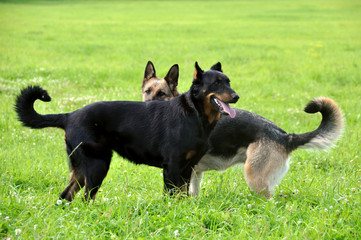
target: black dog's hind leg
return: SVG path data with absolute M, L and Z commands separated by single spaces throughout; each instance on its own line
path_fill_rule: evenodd
M 102 183 L 108 172 L 111 158 L 107 158 L 99 159 L 93 158 L 87 158 L 86 163 L 85 170 L 85 190 L 84 195 L 85 201 L 89 201 L 90 199 L 94 200 L 97 193 Z
M 71 202 L 77 192 L 84 186 L 85 182 L 84 176 L 80 173 L 75 171 L 76 170 L 72 170 L 70 177 L 69 183 L 62 193 L 60 194 L 60 198 L 64 199 Z
M 70 137 L 67 137 L 66 141 L 67 151 L 69 156 L 72 172 L 70 176 L 70 180 L 68 185 L 65 189 L 61 194 L 60 197 L 71 202 L 75 195 L 81 188 L 85 186 L 85 193 L 84 191 L 85 200 L 95 199 L 95 196 L 108 172 L 111 159 L 112 155 L 112 151 L 108 148 L 104 148 L 102 145 L 84 142 L 80 142 L 78 145 L 71 144 Z M 75 148 L 72 146 L 76 146 Z
M 70 178 L 68 185 L 60 195 L 60 198 L 68 201 L 72 201 L 74 199 L 75 195 L 85 184 L 85 179 L 80 166 L 81 166 L 81 159 L 83 155 L 82 150 L 80 147 L 82 143 L 78 144 L 76 147 L 72 147 L 71 143 L 65 137 L 66 148 L 68 155 L 69 158 L 71 171 Z

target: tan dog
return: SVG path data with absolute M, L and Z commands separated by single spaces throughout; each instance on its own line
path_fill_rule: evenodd
M 250 188 L 257 193 L 268 198 L 270 198 L 275 186 L 280 182 L 287 172 L 289 168 L 290 153 L 298 148 L 326 150 L 334 144 L 342 134 L 344 122 L 343 115 L 339 107 L 332 99 L 320 97 L 316 98 L 309 102 L 305 109 L 306 113 L 315 113 L 320 112 L 322 115 L 322 121 L 320 125 L 316 130 L 302 134 L 288 134 L 275 124 L 259 115 L 240 109 L 236 109 L 236 117 L 222 116 L 211 133 L 209 140 L 209 148 L 206 155 L 203 156 L 195 168 L 191 179 L 190 188 L 190 194 L 194 196 L 198 195 L 203 174 L 204 171 L 215 170 L 222 171 L 237 164 L 244 163 L 245 178 Z M 156 98 L 159 100 L 168 100 L 165 98 Z M 166 86 L 163 91 L 170 87 Z M 143 92 L 143 99 L 146 97 Z M 147 100 L 154 100 L 148 97 Z
M 167 74 L 164 78 L 157 78 L 156 73 L 153 63 L 149 60 L 145 69 L 145 72 L 142 85 L 143 101 L 158 100 L 169 100 L 179 95 L 177 88 L 178 82 L 179 72 L 178 63 L 172 66 Z

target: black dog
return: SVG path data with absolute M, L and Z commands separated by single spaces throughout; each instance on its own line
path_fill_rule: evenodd
M 23 90 L 17 99 L 15 108 L 19 118 L 24 126 L 34 128 L 57 127 L 65 130 L 65 139 L 67 152 L 69 156 L 71 172 L 69 184 L 61 194 L 61 198 L 71 201 L 79 190 L 85 185 L 85 199 L 94 199 L 108 171 L 111 160 L 113 149 L 120 155 L 137 164 L 143 164 L 163 168 L 165 190 L 172 194 L 189 183 L 193 167 L 205 153 L 207 149 L 206 142 L 211 131 L 222 114 L 228 114 L 233 117 L 235 113 L 227 103 L 236 103 L 239 97 L 231 88 L 228 77 L 222 72 L 220 63 L 215 64 L 209 71 L 203 72 L 196 62 L 193 82 L 189 91 L 169 101 L 133 102 L 127 101 L 97 102 L 70 113 L 40 115 L 34 109 L 33 104 L 38 99 L 46 102 L 52 100 L 47 92 L 37 86 L 31 86 Z

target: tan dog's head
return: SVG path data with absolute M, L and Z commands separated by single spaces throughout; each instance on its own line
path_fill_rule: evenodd
M 157 78 L 156 73 L 153 63 L 150 61 L 148 61 L 145 71 L 142 87 L 143 101 L 160 100 L 169 100 L 179 95 L 177 89 L 179 73 L 179 69 L 178 64 L 172 66 L 167 74 L 164 78 Z

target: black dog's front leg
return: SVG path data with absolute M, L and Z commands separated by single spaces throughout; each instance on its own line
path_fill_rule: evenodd
M 180 179 L 180 186 L 183 193 L 188 195 L 189 185 L 190 187 L 190 181 L 194 166 L 188 166 L 182 171 Z
M 179 192 L 180 176 L 181 175 L 179 166 L 178 165 L 178 164 L 173 163 L 171 164 L 165 164 L 163 167 L 163 168 L 164 188 L 165 192 L 171 195 L 171 196 Z

